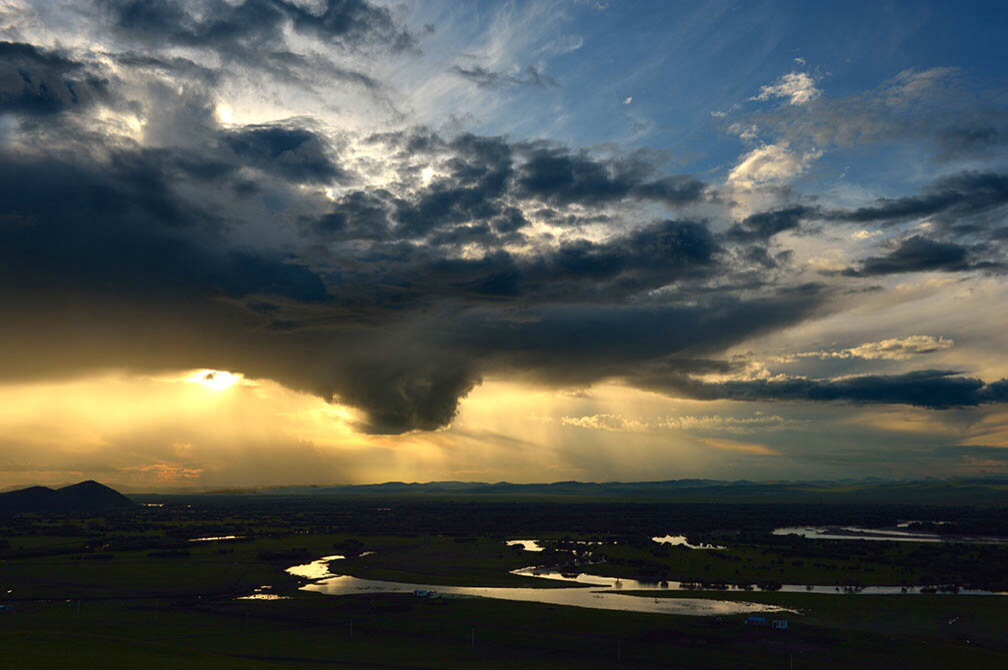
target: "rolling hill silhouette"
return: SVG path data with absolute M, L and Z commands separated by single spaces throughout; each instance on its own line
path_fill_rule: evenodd
M 132 507 L 136 504 L 125 496 L 111 488 L 94 481 L 89 480 L 77 484 L 57 489 L 40 486 L 36 486 L 0 494 L 0 513 L 12 513 L 23 512 L 46 513 L 101 512 Z

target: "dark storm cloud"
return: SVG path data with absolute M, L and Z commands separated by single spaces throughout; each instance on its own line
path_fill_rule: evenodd
M 200 81 L 206 84 L 215 84 L 219 79 L 219 72 L 199 64 L 187 58 L 179 57 L 160 57 L 149 54 L 133 51 L 113 55 L 114 60 L 123 66 L 141 71 L 146 70 L 161 74 L 175 75 L 189 80 Z
M 402 161 L 414 160 L 420 154 L 438 162 L 439 174 L 431 183 L 411 194 L 394 197 L 394 210 L 391 214 L 398 237 L 425 238 L 436 231 L 435 238 L 445 240 L 467 234 L 465 230 L 452 232 L 445 227 L 464 225 L 472 234 L 484 229 L 488 221 L 494 233 L 517 233 L 529 223 L 514 204 L 531 199 L 549 202 L 560 209 L 573 204 L 591 208 L 624 200 L 651 200 L 675 207 L 702 202 L 707 196 L 705 183 L 685 175 L 663 175 L 652 161 L 636 155 L 627 158 L 597 159 L 584 152 L 573 152 L 565 147 L 543 142 L 515 143 L 501 137 L 489 137 L 464 134 L 448 141 L 425 129 L 416 129 L 373 136 L 367 141 L 393 149 Z M 555 225 L 567 220 L 572 225 L 607 221 L 606 215 L 600 212 L 574 214 L 539 207 Z M 403 174 L 404 181 L 415 180 L 417 175 Z
M 587 383 L 614 378 L 679 393 L 689 374 L 731 369 L 716 358 L 747 339 L 800 323 L 829 309 L 831 291 L 822 286 L 780 287 L 770 275 L 788 259 L 766 250 L 771 238 L 817 213 L 800 207 L 753 215 L 719 236 L 706 221 L 661 218 L 636 221 L 611 208 L 623 201 L 649 201 L 679 208 L 711 199 L 703 181 L 664 173 L 655 157 L 639 154 L 603 158 L 556 144 L 465 134 L 447 138 L 421 128 L 364 139 L 391 151 L 386 168 L 394 174 L 385 188 L 362 188 L 320 128 L 307 120 L 222 128 L 212 114 L 213 77 L 185 58 L 141 52 L 118 57 L 121 66 L 200 82 L 181 91 L 174 81 L 150 88 L 144 135 L 157 149 L 107 135 L 102 123 L 86 129 L 76 116 L 37 112 L 45 128 L 19 138 L 26 150 L 0 150 L 0 295 L 7 319 L 0 333 L 0 375 L 6 378 L 72 374 L 96 368 L 172 369 L 206 367 L 239 371 L 360 408 L 368 414 L 360 429 L 379 434 L 434 429 L 452 421 L 461 399 L 486 375 L 529 377 L 548 383 Z M 399 31 L 386 11 L 360 2 L 328 3 L 324 14 L 311 14 L 290 3 L 258 0 L 238 5 L 211 1 L 198 13 L 190 3 L 105 3 L 121 32 L 161 45 L 212 48 L 224 56 L 298 69 L 308 63 L 282 43 L 281 26 L 354 48 L 377 44 L 396 49 Z M 43 73 L 42 80 L 83 79 L 89 70 L 53 53 L 24 45 L 10 52 Z M 970 398 L 1004 399 L 1002 385 L 982 385 Z M 875 402 L 866 388 L 837 392 L 833 396 Z M 317 185 L 354 184 L 329 201 Z M 583 238 L 583 226 L 606 226 L 609 234 Z M 421 184 L 420 165 L 436 167 L 433 179 Z M 538 71 L 524 73 L 527 83 L 548 83 Z M 809 400 L 827 399 L 828 391 L 805 389 Z M 947 375 L 932 386 L 968 379 Z M 542 233 L 542 221 L 564 230 Z M 897 397 L 896 391 L 876 391 L 876 397 Z M 739 387 L 718 393 L 743 395 Z
M 576 301 L 602 302 L 627 297 L 677 281 L 700 280 L 728 270 L 719 263 L 720 248 L 706 226 L 697 223 L 666 221 L 602 242 L 575 241 L 539 253 L 516 255 L 503 250 L 489 252 L 480 258 L 447 257 L 432 247 L 391 243 L 375 245 L 366 252 L 351 248 L 352 258 L 343 259 L 339 285 L 333 289 L 337 295 L 359 304 L 363 296 L 372 296 L 375 309 L 387 304 L 409 305 L 424 304 L 435 298 L 470 304 L 512 302 L 527 305 Z M 453 228 L 442 242 L 466 242 L 486 240 L 492 248 L 498 238 L 487 224 Z
M 399 51 L 414 48 L 416 40 L 410 32 L 398 24 L 388 9 L 370 4 L 365 0 L 329 0 L 314 8 L 283 0 L 248 0 L 236 3 L 221 0 L 149 2 L 145 0 L 97 0 L 96 4 L 114 33 L 141 51 L 167 50 L 179 47 L 212 51 L 220 56 L 226 66 L 256 68 L 279 79 L 299 81 L 303 87 L 313 88 L 323 73 L 332 82 L 341 82 L 362 87 L 374 93 L 381 89 L 380 83 L 365 73 L 334 62 L 329 53 L 306 52 L 299 46 L 292 46 L 285 35 L 287 31 L 320 41 L 328 52 L 333 46 L 344 50 L 371 53 L 377 50 Z M 183 65 L 174 57 L 160 59 L 166 64 Z
M 391 197 L 388 193 L 384 193 L 385 198 L 379 197 L 379 194 L 356 191 L 342 197 L 334 203 L 332 211 L 313 220 L 306 220 L 310 227 L 325 239 L 336 240 L 383 240 L 388 239 L 390 232 L 389 214 L 386 200 Z
M 882 199 L 869 206 L 850 211 L 834 213 L 837 219 L 861 223 L 876 222 L 884 224 L 895 224 L 911 219 L 933 216 L 954 218 L 975 215 L 998 209 L 1008 204 L 1008 175 L 985 172 L 965 172 L 960 174 L 938 179 L 920 195 L 891 199 Z
M 440 226 L 489 219 L 503 214 L 505 206 L 501 199 L 508 191 L 512 174 L 512 148 L 503 138 L 487 138 L 466 134 L 451 142 L 448 148 L 455 153 L 445 165 L 449 173 L 446 177 L 437 179 L 414 198 L 397 200 L 395 217 L 399 225 L 397 232 L 402 236 L 421 237 Z
M 413 45 L 415 39 L 396 23 L 388 9 L 375 6 L 363 0 L 328 0 L 318 12 L 310 11 L 298 3 L 281 0 L 248 0 L 236 4 L 218 0 L 205 0 L 202 4 L 177 0 L 151 2 L 144 0 L 99 0 L 98 5 L 106 10 L 115 27 L 122 32 L 150 43 L 160 43 L 209 48 L 234 55 L 274 46 L 281 37 L 284 25 L 290 25 L 295 32 L 313 36 L 327 43 L 348 47 L 380 45 L 402 50 Z
M 77 283 L 84 289 L 147 295 L 240 296 L 263 294 L 311 302 L 325 299 L 325 289 L 320 280 L 308 270 L 279 256 L 232 249 L 216 250 L 204 240 L 203 245 L 181 233 L 207 224 L 212 218 L 204 211 L 187 205 L 174 194 L 164 174 L 148 156 L 123 155 L 102 166 L 69 165 L 49 160 L 11 160 L 0 162 L 0 197 L 5 203 L 7 225 L 0 227 L 0 272 L 14 285 Z
M 661 375 L 722 371 L 729 365 L 712 359 L 712 355 L 749 338 L 803 321 L 823 307 L 828 297 L 821 287 L 809 286 L 761 299 L 741 300 L 727 292 L 707 296 L 687 304 L 666 304 L 572 303 L 524 312 L 476 313 L 462 322 L 467 325 L 456 332 L 459 346 L 477 351 L 492 361 L 499 361 L 509 369 L 532 374 L 549 383 L 583 384 L 615 376 L 639 385 L 640 370 L 661 371 Z
M 932 271 L 953 272 L 962 272 L 984 267 L 989 268 L 994 267 L 989 263 L 979 263 L 972 260 L 970 250 L 957 244 L 937 241 L 920 236 L 914 236 L 900 242 L 898 247 L 884 256 L 869 257 L 863 261 L 860 269 L 848 269 L 845 274 L 856 276 L 868 276 Z
M 492 368 L 487 352 L 537 349 L 533 358 L 549 370 L 550 350 L 568 350 L 564 335 L 578 330 L 601 340 L 607 371 L 632 352 L 635 358 L 665 349 L 656 330 L 646 346 L 612 348 L 621 333 L 644 333 L 589 303 L 669 281 L 703 276 L 716 269 L 718 248 L 705 225 L 667 221 L 595 244 L 573 243 L 526 258 L 500 252 L 475 261 L 441 257 L 433 247 L 387 242 L 364 253 L 338 257 L 331 270 L 316 272 L 290 255 L 240 248 L 224 240 L 230 214 L 211 199 L 190 200 L 182 193 L 196 187 L 201 175 L 223 180 L 229 176 L 228 148 L 217 163 L 186 161 L 184 152 L 123 149 L 104 159 L 5 155 L 0 158 L 0 195 L 6 206 L 0 230 L 0 288 L 9 321 L 0 341 L 6 352 L 0 372 L 6 376 L 43 376 L 111 366 L 150 368 L 212 366 L 238 370 L 363 408 L 369 417 L 364 430 L 383 433 L 436 428 L 451 420 L 460 399 Z M 371 199 L 353 193 L 338 203 L 345 219 L 327 221 L 334 230 L 380 228 L 385 201 L 378 192 Z M 496 306 L 501 298 L 543 304 L 537 328 L 504 347 L 500 331 L 515 315 Z M 493 171 L 469 164 L 463 152 L 454 171 L 459 181 L 480 186 L 494 180 Z M 544 305 L 551 300 L 585 302 L 584 312 L 567 308 L 561 328 L 551 337 L 554 310 Z M 522 225 L 521 212 L 504 207 L 491 225 L 502 235 Z M 589 378 L 603 369 L 568 359 L 568 367 Z M 496 147 L 468 138 L 461 143 L 480 156 Z M 669 330 L 681 313 L 644 324 Z M 496 364 L 507 370 L 523 357 L 504 356 Z M 273 134 L 262 137 L 251 136 L 271 148 Z
M 0 42 L 0 113 L 11 113 L 33 116 L 37 115 L 44 116 L 87 107 L 97 100 L 102 100 L 108 96 L 108 82 L 83 64 L 57 52 L 22 43 Z
M 660 221 L 596 242 L 573 240 L 526 255 L 490 250 L 503 239 L 520 234 L 530 224 L 514 202 L 514 150 L 506 140 L 468 135 L 426 145 L 451 154 L 442 164 L 447 173 L 408 201 L 381 190 L 347 192 L 312 221 L 315 231 L 333 242 L 316 270 L 290 255 L 239 248 L 224 239 L 234 217 L 220 184 L 236 179 L 242 165 L 260 169 L 250 186 L 268 194 L 274 178 L 296 183 L 338 176 L 338 168 L 312 131 L 290 125 L 208 130 L 206 147 L 148 150 L 123 148 L 106 159 L 2 156 L 0 197 L 7 203 L 0 239 L 3 292 L 15 325 L 0 338 L 10 354 L 4 362 L 4 375 L 65 374 L 92 367 L 220 367 L 238 370 L 365 409 L 369 418 L 361 429 L 382 434 L 440 427 L 452 419 L 460 399 L 488 372 L 502 371 L 590 381 L 615 374 L 631 364 L 689 349 L 716 353 L 718 343 L 733 342 L 777 324 L 799 322 L 821 298 L 811 297 L 790 306 L 709 298 L 702 308 L 619 304 L 643 292 L 674 282 L 694 283 L 729 273 L 718 242 L 704 223 Z M 475 242 L 488 252 L 469 260 L 455 255 L 453 246 Z M 445 253 L 436 245 L 408 243 L 416 235 L 445 235 Z M 218 200 L 182 195 L 200 187 L 214 189 Z M 71 303 L 83 306 L 69 313 L 57 306 Z
M 1008 379 L 986 385 L 982 379 L 960 376 L 956 372 L 940 370 L 922 370 L 896 375 L 870 375 L 829 379 L 790 378 L 779 380 L 756 380 L 713 382 L 705 382 L 682 375 L 655 376 L 643 382 L 650 387 L 705 400 L 778 401 L 802 401 L 823 402 L 842 401 L 867 404 L 900 404 L 932 409 L 948 409 L 956 407 L 971 407 L 989 403 L 1002 403 L 1008 400 Z
M 573 152 L 562 146 L 541 142 L 523 146 L 524 160 L 516 180 L 519 194 L 558 204 L 578 204 L 595 205 L 631 197 L 656 200 L 671 205 L 682 205 L 701 201 L 706 185 L 691 177 L 682 175 L 655 177 L 653 167 L 645 162 L 633 160 L 598 160 L 582 152 Z
M 563 282 L 586 278 L 594 282 L 616 278 L 635 285 L 635 291 L 646 285 L 652 287 L 695 272 L 700 273 L 713 269 L 720 249 L 707 227 L 702 224 L 690 222 L 665 221 L 632 232 L 604 243 L 580 242 L 563 245 L 541 263 L 542 270 L 552 281 Z
M 758 270 L 772 270 L 785 267 L 791 262 L 793 255 L 792 250 L 786 250 L 775 253 L 771 253 L 765 246 L 746 246 L 735 249 L 735 257 L 740 263 L 742 267 L 754 268 Z
M 266 172 L 272 172 L 292 180 L 306 182 L 330 182 L 334 180 L 345 179 L 347 175 L 330 159 L 327 144 L 321 136 L 307 129 L 291 125 L 256 125 L 229 132 L 224 135 L 224 141 L 243 163 L 254 166 Z
M 360 427 L 373 434 L 397 434 L 409 430 L 434 430 L 449 424 L 456 415 L 459 400 L 470 392 L 481 380 L 476 361 L 468 356 L 422 348 L 415 349 L 402 342 L 399 347 L 378 355 L 365 355 L 351 362 L 347 369 L 348 377 L 340 388 L 340 398 L 368 410 L 368 424 Z
M 802 206 L 789 208 L 758 213 L 749 216 L 740 222 L 733 225 L 727 232 L 725 236 L 730 240 L 740 242 L 766 241 L 779 233 L 800 228 L 801 220 L 815 213 L 813 209 Z

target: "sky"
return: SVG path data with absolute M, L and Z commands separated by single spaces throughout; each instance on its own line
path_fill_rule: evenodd
M 254 0 L 0 0 L 0 488 L 95 479 L 134 491 L 407 481 L 621 481 L 695 478 L 767 480 L 1008 476 L 1008 77 L 1003 69 L 1008 6 L 998 2 L 765 2 Z

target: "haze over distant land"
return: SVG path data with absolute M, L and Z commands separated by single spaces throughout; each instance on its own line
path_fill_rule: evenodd
M 363 0 L 7 1 L 0 13 L 0 488 L 94 478 L 141 490 L 406 481 L 808 480 L 849 478 L 998 477 L 1008 475 L 1008 257 L 1008 78 L 1003 69 L 1008 8 L 999 3 L 845 3 L 841 12 L 784 3 L 394 2 Z

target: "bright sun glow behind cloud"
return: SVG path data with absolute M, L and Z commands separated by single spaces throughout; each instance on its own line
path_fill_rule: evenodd
M 197 371 L 186 378 L 188 382 L 201 385 L 213 391 L 220 392 L 225 391 L 240 383 L 245 383 L 243 374 L 216 370 L 206 369 Z

